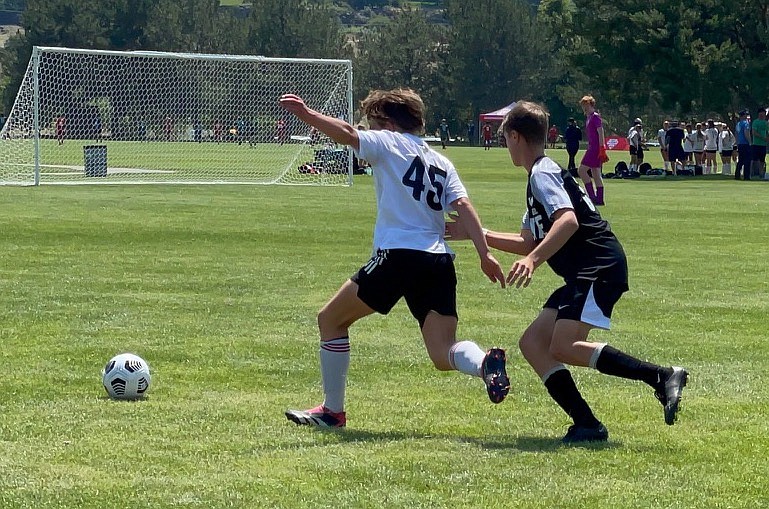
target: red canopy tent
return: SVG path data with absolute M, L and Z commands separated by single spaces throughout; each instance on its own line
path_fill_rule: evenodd
M 479 125 L 478 134 L 479 142 L 481 141 L 482 127 L 484 123 L 488 122 L 497 126 L 502 122 L 506 114 L 515 106 L 517 102 L 513 102 L 495 111 L 479 114 Z M 496 134 L 496 129 L 493 130 Z
M 487 113 L 483 113 L 479 115 L 479 121 L 481 124 L 486 122 L 497 123 L 501 123 L 505 116 L 516 104 L 516 102 L 512 102 L 506 106 L 497 110 Z

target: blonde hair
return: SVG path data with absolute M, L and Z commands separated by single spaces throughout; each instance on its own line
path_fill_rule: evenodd
M 405 132 L 416 134 L 423 134 L 425 123 L 424 119 L 425 107 L 421 97 L 411 89 L 398 88 L 391 90 L 372 90 L 367 97 L 361 101 L 361 111 L 366 117 L 382 121 L 391 121 Z
M 578 102 L 582 105 L 583 104 L 589 104 L 593 106 L 595 106 L 596 102 L 593 96 L 589 95 L 586 95 L 582 97 L 582 99 Z

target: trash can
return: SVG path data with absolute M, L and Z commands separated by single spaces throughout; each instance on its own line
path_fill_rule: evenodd
M 107 145 L 88 145 L 84 147 L 84 171 L 86 177 L 107 177 Z

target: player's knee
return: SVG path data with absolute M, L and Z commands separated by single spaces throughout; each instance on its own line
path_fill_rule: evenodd
M 322 308 L 317 315 L 317 322 L 318 328 L 322 337 L 333 337 L 337 335 L 346 328 L 344 324 L 339 321 L 334 314 L 330 312 L 327 308 Z
M 573 352 L 573 344 L 569 342 L 558 341 L 554 341 L 550 343 L 549 351 L 550 355 L 557 361 L 559 362 L 568 364 L 572 362 Z
M 528 353 L 535 350 L 539 342 L 535 334 L 531 330 L 526 330 L 519 340 L 518 345 L 520 352 L 526 357 Z

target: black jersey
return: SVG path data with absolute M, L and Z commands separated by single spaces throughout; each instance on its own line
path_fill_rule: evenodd
M 527 193 L 527 211 L 523 219 L 523 228 L 530 229 L 537 243 L 541 242 L 552 227 L 552 216 L 556 211 L 566 208 L 572 209 L 576 215 L 579 225 L 578 229 L 561 248 L 547 261 L 554 272 L 566 280 L 582 279 L 607 281 L 627 284 L 628 274 L 626 257 L 621 245 L 608 224 L 600 215 L 593 204 L 571 174 L 549 158 L 543 157 L 535 162 L 528 180 Z

